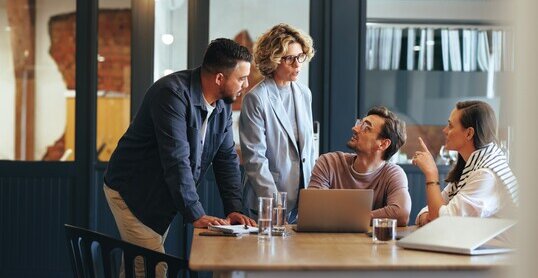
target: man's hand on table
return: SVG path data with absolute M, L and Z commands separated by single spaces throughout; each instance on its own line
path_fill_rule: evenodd
M 230 224 L 240 224 L 245 225 L 245 224 L 249 226 L 255 227 L 257 226 L 256 222 L 252 219 L 240 213 L 236 212 L 229 213 L 226 219 Z
M 198 219 L 193 222 L 193 226 L 196 228 L 206 228 L 211 225 L 229 225 L 230 223 L 227 219 L 223 219 L 212 216 L 204 215 Z

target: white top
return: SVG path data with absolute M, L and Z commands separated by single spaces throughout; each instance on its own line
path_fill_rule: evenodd
M 458 216 L 481 217 L 511 218 L 514 207 L 511 197 L 506 188 L 493 172 L 485 167 L 472 172 L 468 178 L 467 184 L 449 201 L 448 192 L 451 184 L 447 185 L 441 194 L 446 203 L 439 208 L 439 216 Z M 418 224 L 418 219 L 421 214 L 428 211 L 427 205 L 418 213 L 416 220 Z
M 208 112 L 205 118 L 201 128 L 199 132 L 200 132 L 201 143 L 202 147 L 204 146 L 207 128 L 208 119 L 209 119 L 211 115 L 215 108 L 214 106 L 213 106 L 203 97 L 206 108 Z
M 289 84 L 281 87 L 277 85 L 282 101 L 283 106 L 285 109 L 288 115 L 289 120 L 292 126 L 293 132 L 296 139 L 297 140 L 299 139 L 298 130 L 296 117 L 295 110 L 295 104 L 294 102 L 292 89 L 291 84 Z

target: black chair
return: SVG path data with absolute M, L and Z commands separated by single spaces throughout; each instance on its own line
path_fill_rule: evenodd
M 197 277 L 197 272 L 191 272 L 188 268 L 188 260 L 183 259 L 151 250 L 99 233 L 71 225 L 65 224 L 65 229 L 68 249 L 74 274 L 74 276 L 79 278 L 109 277 L 117 277 L 118 261 L 121 261 L 121 250 L 123 253 L 126 278 L 135 277 L 134 272 L 134 261 L 136 257 L 142 257 L 144 260 L 145 277 L 155 277 L 155 269 L 158 263 L 163 262 L 168 266 L 167 277 L 177 277 L 181 271 L 185 278 L 187 272 L 193 277 Z M 102 267 L 102 273 L 99 272 Z M 96 251 L 100 248 L 100 252 Z

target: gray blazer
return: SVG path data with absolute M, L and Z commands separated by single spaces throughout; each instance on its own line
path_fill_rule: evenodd
M 292 90 L 296 107 L 296 118 L 299 138 L 295 138 L 288 115 L 283 106 L 277 86 L 272 78 L 267 78 L 256 86 L 244 97 L 239 122 L 239 132 L 243 165 L 245 170 L 245 203 L 249 208 L 257 211 L 257 197 L 272 197 L 273 192 L 282 191 L 287 192 L 288 212 L 296 207 L 299 188 L 301 178 L 305 188 L 308 184 L 314 164 L 313 129 L 312 110 L 311 106 L 312 98 L 310 90 L 305 86 L 296 82 L 291 83 Z M 301 177 L 300 168 L 302 162 L 303 174 Z

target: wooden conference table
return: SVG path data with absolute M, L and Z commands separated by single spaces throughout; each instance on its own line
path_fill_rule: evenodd
M 450 277 L 494 277 L 495 272 L 504 271 L 513 264 L 513 254 L 506 254 L 471 256 L 409 250 L 398 247 L 392 242 L 385 244 L 372 244 L 372 239 L 363 233 L 297 233 L 292 230 L 289 237 L 273 237 L 269 242 L 258 242 L 257 235 L 245 235 L 241 237 L 198 236 L 205 229 L 195 229 L 190 254 L 190 269 L 197 271 L 214 271 L 214 277 L 356 277 Z M 398 228 L 398 232 L 404 232 L 415 227 Z

